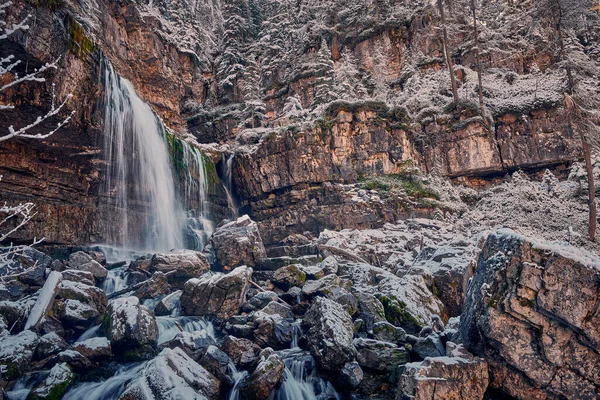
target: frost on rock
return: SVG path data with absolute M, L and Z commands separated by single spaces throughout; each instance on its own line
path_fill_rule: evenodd
M 15 335 L 7 335 L 0 338 L 0 373 L 2 377 L 9 380 L 14 379 L 21 375 L 28 368 L 39 340 L 37 334 L 29 330 L 25 330 Z
M 443 305 L 431 292 L 427 287 L 423 278 L 418 275 L 410 275 L 399 277 L 383 269 L 364 264 L 346 263 L 348 264 L 340 264 L 340 274 L 348 277 L 353 283 L 353 287 L 358 290 L 363 290 L 376 296 L 384 306 L 385 314 L 388 321 L 411 332 L 418 332 L 420 328 L 431 323 L 433 315 L 442 315 Z
M 324 370 L 333 371 L 341 369 L 347 361 L 351 361 L 355 354 L 355 349 L 352 342 L 354 331 L 354 326 L 351 317 L 341 305 L 332 300 L 321 297 L 318 297 L 304 316 L 303 323 L 308 329 L 306 336 L 308 343 L 308 348 L 319 364 Z
M 110 303 L 103 324 L 103 326 L 108 338 L 110 339 L 113 351 L 124 358 L 133 360 L 147 357 L 153 353 L 157 343 L 158 337 L 158 328 L 153 312 L 144 306 L 140 305 L 138 297 L 131 297 L 117 298 Z
M 149 400 L 160 399 L 183 400 L 201 400 L 218 398 L 220 383 L 216 378 L 193 360 L 182 350 L 178 348 L 172 349 L 163 349 L 160 354 L 145 365 L 138 378 L 133 381 L 121 396 L 121 400 Z
M 62 273 L 53 270 L 48 277 L 41 290 L 29 316 L 25 325 L 25 329 L 35 329 L 42 319 L 50 309 L 59 290 L 59 286 L 62 279 Z
M 28 398 L 36 399 L 47 399 L 49 400 L 61 398 L 62 396 L 73 380 L 75 376 L 68 364 L 63 362 L 64 363 L 57 364 L 50 370 L 49 374 L 44 381 L 34 388 Z

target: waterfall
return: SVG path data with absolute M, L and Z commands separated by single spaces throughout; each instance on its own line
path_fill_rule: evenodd
M 110 63 L 106 60 L 104 71 L 105 103 L 104 127 L 105 131 L 104 147 L 107 169 L 105 190 L 110 214 L 106 219 L 110 225 L 108 234 L 109 244 L 124 248 L 153 252 L 187 247 L 202 249 L 215 228 L 206 204 L 209 183 L 207 165 L 211 162 L 198 149 L 168 133 L 161 120 L 137 94 L 129 81 L 117 75 Z
M 208 183 L 209 183 L 206 160 L 200 151 L 186 142 L 182 141 L 182 167 L 185 207 L 188 210 L 187 215 L 187 228 L 190 233 L 191 243 L 193 248 L 199 250 L 203 249 L 215 228 L 214 223 L 210 217 L 210 211 L 207 206 Z
M 230 391 L 227 397 L 227 400 L 239 400 L 239 392 L 241 384 L 248 375 L 248 371 L 238 371 L 234 363 L 230 361 L 228 367 L 231 378 L 233 381 L 233 386 Z
M 111 219 L 111 223 L 120 225 L 120 229 L 112 239 L 120 246 L 139 246 L 148 250 L 166 250 L 183 247 L 183 222 L 176 198 L 175 187 L 163 125 L 147 104 L 137 95 L 131 83 L 117 75 L 108 61 L 104 73 L 105 101 L 105 142 L 104 147 L 108 163 L 106 186 L 107 192 L 112 199 L 119 215 Z M 137 234 L 143 235 L 140 241 L 132 236 Z M 132 223 L 141 225 L 132 230 Z
M 232 170 L 234 155 L 233 152 L 225 162 L 225 154 L 222 155 L 223 159 L 222 164 L 222 173 L 224 184 L 224 188 L 227 196 L 228 206 L 232 213 L 233 218 L 236 219 L 239 217 L 239 206 L 237 200 L 234 195 L 233 189 Z

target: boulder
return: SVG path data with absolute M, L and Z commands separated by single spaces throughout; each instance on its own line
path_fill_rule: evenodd
M 233 268 L 244 265 L 251 267 L 255 267 L 258 261 L 266 258 L 266 251 L 256 223 L 250 219 L 248 215 L 244 215 L 236 220 L 219 227 L 215 231 L 210 240 L 210 245 L 216 257 L 218 264 L 224 267 Z
M 73 349 L 91 360 L 99 360 L 109 358 L 112 356 L 112 350 L 110 341 L 104 337 L 97 337 L 95 338 L 91 338 L 74 344 Z
M 85 271 L 91 273 L 94 277 L 94 278 L 102 280 L 106 277 L 108 273 L 107 269 L 102 266 L 99 262 L 95 260 L 88 254 L 82 251 L 78 251 L 70 255 L 67 265 L 69 268 L 81 271 Z
M 262 292 L 259 292 L 253 296 L 243 305 L 242 310 L 248 312 L 254 311 L 260 309 L 261 309 L 271 302 L 273 301 L 277 301 L 278 295 L 271 291 L 266 291 Z
M 217 274 L 210 276 L 205 276 L 199 279 L 191 279 L 185 283 L 181 300 L 182 311 L 184 315 L 202 316 L 215 316 L 222 319 L 226 319 L 234 315 L 238 314 L 241 306 L 245 300 L 246 294 L 250 285 L 249 281 L 252 275 L 252 269 L 245 266 L 237 268 L 228 274 Z
M 69 281 L 63 280 L 60 285 L 59 292 L 58 290 L 57 298 L 67 300 L 76 300 L 94 307 L 101 314 L 105 313 L 108 301 L 106 294 L 102 289 L 80 282 Z
M 179 308 L 181 296 L 183 292 L 182 290 L 178 290 L 162 298 L 156 306 L 154 310 L 156 316 L 167 316 L 172 315 Z
M 371 339 L 357 338 L 353 343 L 357 350 L 357 354 L 356 358 L 361 367 L 372 370 L 383 372 L 391 372 L 395 370 L 397 366 L 409 362 L 408 352 L 403 348 L 391 343 Z
M 153 255 L 147 269 L 151 273 L 159 272 L 167 274 L 169 283 L 180 290 L 186 281 L 193 278 L 199 278 L 206 272 L 210 270 L 210 266 L 204 254 L 198 251 L 188 250 L 175 250 L 167 253 L 158 253 Z
M 405 342 L 406 337 L 406 332 L 401 328 L 395 326 L 391 324 L 386 321 L 382 321 L 374 324 L 372 330 L 373 338 L 377 340 L 386 341 L 393 343 Z
M 67 363 L 63 362 L 55 365 L 50 371 L 47 377 L 31 391 L 27 398 L 29 400 L 39 400 L 46 399 L 51 400 L 60 399 L 66 391 L 74 379 L 75 375 Z
M 439 335 L 435 333 L 431 333 L 425 337 L 419 337 L 412 345 L 412 352 L 417 355 L 420 359 L 424 359 L 428 357 L 436 357 L 445 356 L 446 354 L 445 348 L 443 344 Z
M 0 316 L 2 316 L 8 326 L 12 328 L 13 331 L 18 331 L 23 330 L 25 324 L 36 301 L 36 299 L 32 297 L 28 297 L 17 301 L 0 301 Z
M 111 342 L 112 349 L 115 354 L 127 360 L 134 360 L 147 358 L 153 354 L 157 344 L 158 334 L 158 329 L 153 312 L 146 307 L 140 304 L 138 298 L 134 296 L 114 299 L 108 307 L 103 324 L 104 331 Z
M 86 285 L 91 286 L 95 286 L 95 280 L 94 276 L 91 272 L 72 269 L 69 269 L 62 271 L 63 281 L 68 281 L 79 282 Z
M 306 282 L 307 276 L 301 265 L 297 264 L 292 264 L 278 269 L 275 271 L 271 280 L 274 284 L 284 290 L 288 290 L 291 286 L 301 286 Z
M 306 298 L 311 298 L 315 296 L 321 296 L 333 299 L 348 292 L 353 283 L 348 280 L 343 279 L 335 275 L 328 275 L 318 280 L 310 280 L 305 283 L 302 288 L 302 295 Z
M 204 399 L 215 400 L 219 398 L 220 382 L 209 372 L 193 360 L 182 350 L 178 348 L 172 349 L 166 348 L 161 351 L 159 355 L 144 365 L 136 379 L 131 382 L 119 400 L 151 400 L 160 399 L 199 400 Z
M 383 306 L 386 320 L 396 326 L 401 327 L 410 333 L 419 332 L 422 327 L 430 324 L 433 315 L 442 315 L 444 306 L 429 290 L 422 276 L 414 275 L 407 275 L 403 277 L 399 277 L 381 268 L 361 263 L 340 263 L 338 273 L 351 281 L 356 292 L 368 293 L 376 296 Z
M 358 317 L 364 321 L 365 327 L 367 330 L 371 330 L 376 323 L 382 322 L 386 322 L 384 308 L 380 301 L 373 295 L 362 291 L 354 290 L 353 295 L 358 299 Z
M 357 388 L 363 380 L 363 371 L 360 366 L 356 361 L 352 361 L 345 364 L 341 370 L 339 374 L 337 382 L 339 387 L 344 389 L 347 391 Z
M 488 366 L 484 360 L 462 355 L 464 356 L 440 357 L 427 358 L 422 362 L 406 364 L 398 385 L 398 399 L 408 398 L 416 400 L 445 400 L 449 399 L 462 400 L 482 400 L 488 386 Z
M 199 363 L 207 370 L 215 376 L 218 380 L 224 380 L 228 376 L 229 370 L 229 365 L 231 361 L 227 354 L 222 351 L 214 345 L 209 345 L 205 350 Z
M 167 347 L 174 349 L 175 348 L 180 348 L 189 356 L 197 362 L 202 356 L 205 349 L 216 344 L 213 338 L 209 336 L 206 330 L 203 329 L 198 331 L 190 332 L 185 331 L 177 333 L 173 339 L 166 343 L 161 345 Z
M 14 335 L 7 335 L 0 337 L 0 364 L 3 368 L 0 368 L 0 377 L 7 380 L 15 379 L 28 369 L 34 353 L 39 341 L 38 335 L 30 330 L 26 330 Z
M 137 297 L 141 300 L 150 299 L 154 299 L 158 297 L 167 295 L 171 293 L 171 287 L 165 274 L 161 272 L 155 272 L 150 279 L 146 280 L 141 286 L 136 289 L 133 295 Z
M 260 347 L 250 340 L 231 336 L 226 336 L 223 341 L 222 350 L 229 356 L 236 366 L 241 367 L 246 367 L 256 360 L 261 350 Z
M 42 360 L 48 357 L 59 353 L 64 350 L 69 348 L 69 345 L 64 339 L 54 332 L 50 332 L 40 337 L 39 341 L 34 354 L 34 359 L 38 360 Z
M 82 354 L 75 350 L 69 349 L 65 350 L 58 354 L 56 358 L 61 362 L 65 362 L 71 366 L 75 373 L 87 373 L 92 369 L 93 365 L 90 359 L 86 357 Z
M 319 364 L 321 368 L 327 371 L 336 371 L 342 368 L 346 362 L 351 361 L 355 354 L 355 349 L 352 342 L 354 329 L 354 325 L 350 316 L 342 306 L 334 301 L 326 298 L 318 297 L 304 316 L 302 324 L 305 328 L 307 344 L 307 348 L 315 358 Z
M 54 307 L 55 313 L 63 324 L 65 328 L 73 328 L 79 331 L 85 331 L 90 325 L 101 314 L 94 305 L 90 305 L 77 300 L 68 299 L 66 300 L 57 302 Z
M 593 254 L 568 246 L 562 246 L 524 237 L 506 229 L 488 236 L 478 260 L 476 272 L 469 286 L 461 321 L 461 336 L 467 349 L 487 360 L 490 366 L 490 385 L 520 399 L 571 398 L 576 393 L 578 399 L 600 399 L 600 329 L 600 289 L 598 268 L 600 262 Z
M 277 385 L 282 375 L 285 368 L 285 365 L 279 355 L 274 353 L 261 358 L 256 368 L 246 381 L 243 384 L 240 391 L 240 400 L 266 400 L 275 386 Z

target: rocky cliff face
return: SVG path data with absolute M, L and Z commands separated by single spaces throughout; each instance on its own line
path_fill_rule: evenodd
M 579 254 L 511 234 L 495 234 L 488 237 L 477 265 L 477 271 L 469 287 L 463 312 L 461 332 L 467 348 L 486 358 L 490 364 L 490 385 L 520 399 L 555 399 L 575 396 L 582 399 L 594 399 L 600 395 L 598 376 L 598 332 L 596 328 L 598 319 L 598 284 L 599 274 L 595 262 L 584 254 Z

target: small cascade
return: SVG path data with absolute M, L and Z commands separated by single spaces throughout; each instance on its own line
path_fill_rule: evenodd
M 225 189 L 227 197 L 228 205 L 229 209 L 231 210 L 233 219 L 237 219 L 239 216 L 239 204 L 237 200 L 234 195 L 232 175 L 232 168 L 234 156 L 233 152 L 225 161 L 225 154 L 222 155 L 223 159 L 222 164 L 222 175 Z
M 165 135 L 165 130 L 160 120 L 136 93 L 131 83 L 117 75 L 110 64 L 106 61 L 104 71 L 105 103 L 105 116 L 104 120 L 105 138 L 104 148 L 108 167 L 106 182 L 106 191 L 109 203 L 116 214 L 109 218 L 112 224 L 109 235 L 111 243 L 121 247 L 139 248 L 156 251 L 183 247 L 183 229 L 182 212 L 179 208 L 175 193 L 175 187 Z
M 40 383 L 47 377 L 49 371 L 41 371 L 22 375 L 13 386 L 10 391 L 6 392 L 6 398 L 9 400 L 26 400 L 28 397 L 32 389 L 34 388 Z
M 286 366 L 283 376 L 283 382 L 273 397 L 277 400 L 340 400 L 341 398 L 334 388 L 332 384 L 317 376 L 316 373 L 315 361 L 309 353 L 296 348 L 279 352 Z
M 206 331 L 208 336 L 215 340 L 215 333 L 213 324 L 199 317 L 177 317 L 161 316 L 156 318 L 159 332 L 158 337 L 158 343 L 160 344 L 172 340 L 181 330 L 188 332 L 192 332 L 204 330 Z
M 87 382 L 78 384 L 69 389 L 62 398 L 64 400 L 78 400 L 82 399 L 89 400 L 110 400 L 117 399 L 124 391 L 128 383 L 137 378 L 144 367 L 145 363 L 120 365 L 114 375 L 106 380 L 99 382 Z
M 228 366 L 230 376 L 233 381 L 233 385 L 227 397 L 227 400 L 239 400 L 239 394 L 240 386 L 244 380 L 248 375 L 248 371 L 238 371 L 235 365 L 231 361 Z
M 129 270 L 127 266 L 116 268 L 109 270 L 107 276 L 101 284 L 100 288 L 104 290 L 107 295 L 114 293 L 127 288 L 127 279 L 129 274 Z
M 180 141 L 182 152 L 181 178 L 184 189 L 184 207 L 187 211 L 187 227 L 188 235 L 191 239 L 192 248 L 199 250 L 203 249 L 215 228 L 215 224 L 211 219 L 210 211 L 207 206 L 207 197 L 209 181 L 207 171 L 207 161 L 201 151 L 184 141 Z
M 81 335 L 76 341 L 77 342 L 81 342 L 86 340 L 89 339 L 103 336 L 102 329 L 100 324 L 91 327 L 82 334 Z

